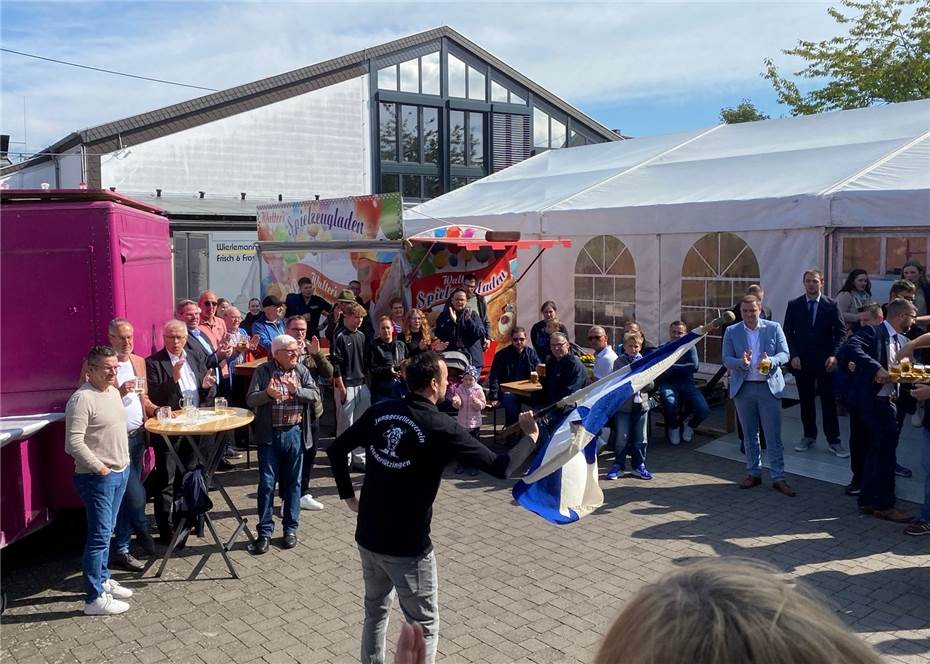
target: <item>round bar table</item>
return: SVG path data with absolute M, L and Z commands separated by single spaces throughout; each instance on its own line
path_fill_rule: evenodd
M 187 468 L 177 450 L 184 440 L 188 441 L 198 461 L 204 468 L 204 479 L 207 487 L 213 486 L 219 491 L 237 522 L 237 527 L 228 541 L 224 543 L 220 540 L 209 512 L 203 515 L 216 548 L 221 554 L 232 576 L 240 578 L 227 553 L 243 531 L 251 542 L 256 541 L 244 518 L 215 474 L 224 446 L 220 444 L 210 444 L 217 433 L 230 431 L 250 424 L 255 417 L 251 411 L 240 408 L 228 407 L 218 413 L 212 408 L 199 409 L 198 421 L 190 424 L 177 410 L 170 421 L 162 422 L 155 417 L 149 418 L 145 423 L 145 429 L 151 433 L 161 435 L 165 442 L 168 453 L 174 456 L 179 468 Z M 171 541 L 155 576 L 160 577 L 183 535 L 188 531 L 188 516 L 182 516 L 173 534 Z M 211 451 L 207 460 L 204 448 Z

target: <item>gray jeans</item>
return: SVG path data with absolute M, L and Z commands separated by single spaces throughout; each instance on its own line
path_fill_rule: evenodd
M 423 627 L 426 644 L 426 664 L 434 664 L 438 643 L 439 618 L 437 568 L 433 549 L 415 557 L 395 557 L 376 553 L 359 546 L 359 550 L 365 586 L 365 616 L 361 646 L 361 664 L 383 664 L 385 655 L 385 643 L 388 620 L 395 593 L 399 599 L 401 609 L 408 623 L 418 623 Z

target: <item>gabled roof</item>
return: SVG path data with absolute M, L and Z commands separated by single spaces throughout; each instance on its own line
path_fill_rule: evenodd
M 399 51 L 425 45 L 445 37 L 488 63 L 558 110 L 579 119 L 607 140 L 618 140 L 617 134 L 531 80 L 504 62 L 448 26 L 442 26 L 350 54 L 148 112 L 74 132 L 41 152 L 58 153 L 78 145 L 93 145 L 98 152 L 115 150 L 204 124 L 296 96 L 368 73 L 367 60 L 380 58 Z M 5 175 L 35 163 L 49 160 L 47 153 L 3 169 Z
M 735 222 L 749 228 L 761 225 L 763 215 L 755 208 L 782 209 L 780 223 L 803 225 L 810 221 L 794 208 L 806 202 L 816 209 L 828 209 L 831 203 L 862 190 L 875 200 L 899 192 L 910 200 L 908 208 L 889 207 L 885 224 L 904 224 L 922 218 L 922 225 L 930 224 L 930 99 L 860 109 L 713 127 L 700 130 L 546 152 L 419 205 L 405 213 L 405 231 L 411 235 L 444 223 L 468 223 L 493 227 L 504 219 L 530 219 L 541 231 L 556 232 L 570 215 L 573 229 L 581 233 L 581 219 L 593 220 L 589 228 L 668 232 L 693 221 L 686 209 L 695 211 L 696 227 L 720 225 L 727 207 L 735 211 Z

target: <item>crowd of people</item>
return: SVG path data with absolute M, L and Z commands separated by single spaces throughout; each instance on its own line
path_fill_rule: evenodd
M 428 534 L 431 509 L 445 465 L 457 459 L 459 472 L 514 476 L 528 460 L 539 435 L 535 420 L 520 411 L 544 408 L 654 351 L 635 319 L 626 321 L 619 339 L 611 340 L 603 326 L 591 326 L 584 343 L 573 343 L 553 301 L 546 301 L 532 330 L 517 325 L 484 372 L 485 353 L 492 343 L 486 305 L 474 275 L 468 275 L 435 318 L 395 298 L 384 315 L 374 316 L 355 281 L 330 304 L 307 278 L 283 301 L 274 296 L 249 301 L 247 315 L 211 291 L 177 303 L 174 317 L 162 326 L 163 348 L 145 360 L 134 354 L 132 321 L 117 319 L 110 323 L 108 345 L 93 348 L 87 356 L 80 386 L 66 406 L 67 450 L 75 459 L 75 485 L 88 511 L 88 535 L 84 557 L 85 613 L 103 616 L 127 610 L 130 592 L 110 577 L 109 565 L 137 572 L 145 567 L 129 550 L 133 535 L 146 556 L 156 551 L 145 517 L 146 490 L 143 486 L 144 421 L 160 407 L 209 406 L 217 396 L 256 413 L 250 436 L 258 448 L 257 537 L 249 550 L 257 556 L 269 551 L 274 530 L 275 495 L 281 500 L 282 549 L 296 547 L 301 511 L 324 509 L 309 488 L 321 437 L 319 424 L 327 409 L 334 415 L 336 440 L 327 451 L 340 496 L 359 514 L 357 534 L 365 581 L 364 656 L 376 662 L 384 647 L 384 631 L 394 589 L 408 617 L 424 626 L 428 651 L 435 653 L 437 609 L 434 556 Z M 909 535 L 930 534 L 930 492 L 916 520 L 895 505 L 894 478 L 912 472 L 896 463 L 897 438 L 907 412 L 918 413 L 924 428 L 924 465 L 930 477 L 930 410 L 912 407 L 930 398 L 930 386 L 905 387 L 891 381 L 891 366 L 930 347 L 930 335 L 923 335 L 930 293 L 921 265 L 907 264 L 887 303 L 873 302 L 867 273 L 854 269 L 835 300 L 823 294 L 823 275 L 814 268 L 803 273 L 803 294 L 787 304 L 783 325 L 774 321 L 757 284 L 733 307 L 738 321 L 724 329 L 722 359 L 742 433 L 747 473 L 738 486 L 747 490 L 762 484 L 762 453 L 766 452 L 773 489 L 788 497 L 797 494 L 785 479 L 781 418 L 786 371 L 794 375 L 804 432 L 794 449 L 804 453 L 816 445 L 818 434 L 815 400 L 820 399 L 821 426 L 829 451 L 850 461 L 852 478 L 845 492 L 857 497 L 861 512 L 904 524 Z M 601 437 L 613 457 L 605 479 L 625 477 L 629 456 L 632 476 L 647 481 L 648 418 L 654 410 L 663 413 L 669 443 L 688 443 L 711 411 L 694 378 L 700 364 L 693 348 L 654 382 L 622 404 Z M 184 474 L 197 464 L 193 451 L 182 442 L 177 449 L 181 464 L 154 438 L 155 467 L 149 480 L 159 541 L 168 543 L 178 522 L 175 502 Z M 497 456 L 476 440 L 486 412 L 501 407 L 506 425 L 519 424 L 524 436 L 512 436 L 506 452 Z M 219 435 L 213 444 L 223 448 L 220 470 L 232 469 L 248 439 Z M 542 389 L 527 400 L 504 388 L 507 383 L 538 379 Z M 362 501 L 356 503 L 349 470 L 366 473 Z M 849 446 L 841 440 L 837 404 L 850 415 Z M 246 380 L 235 367 L 261 357 L 268 358 Z M 669 340 L 687 334 L 687 324 L 677 319 L 668 325 Z M 409 572 L 434 582 L 411 588 L 404 579 Z M 581 345 L 594 350 L 591 370 L 580 361 Z M 407 471 L 402 484 L 386 469 Z

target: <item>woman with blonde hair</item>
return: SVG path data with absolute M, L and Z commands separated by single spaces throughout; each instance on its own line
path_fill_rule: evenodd
M 412 308 L 405 314 L 402 338 L 407 347 L 407 356 L 411 357 L 427 350 L 436 350 L 441 352 L 448 344 L 435 339 L 432 335 L 427 314 L 423 310 Z
M 853 634 L 812 591 L 784 577 L 773 567 L 756 561 L 716 559 L 696 563 L 675 571 L 658 581 L 642 588 L 627 604 L 608 632 L 594 661 L 599 664 L 880 664 L 882 660 L 866 643 Z

